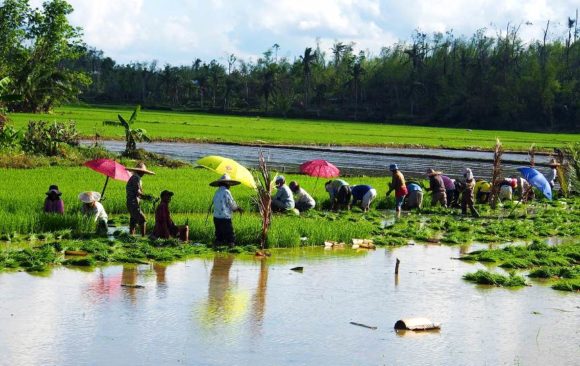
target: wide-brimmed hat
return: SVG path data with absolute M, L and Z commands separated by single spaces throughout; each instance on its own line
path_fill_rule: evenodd
M 389 166 L 389 170 L 391 171 L 395 171 L 399 170 L 398 165 L 396 164 L 390 164 Z
M 46 195 L 55 194 L 59 196 L 63 195 L 62 194 L 59 190 L 58 186 L 56 185 L 50 185 L 49 188 L 49 190 L 45 193 Z
M 549 161 L 548 165 L 551 167 L 554 167 L 562 165 L 553 158 Z
M 231 179 L 231 178 L 227 173 L 223 175 L 219 178 L 219 179 L 210 183 L 209 185 L 215 187 L 222 185 L 226 185 L 231 186 L 239 185 L 240 183 L 239 181 Z
M 126 168 L 126 170 L 128 170 L 132 172 L 140 172 L 144 174 L 155 175 L 155 173 L 147 169 L 146 165 L 142 162 L 138 162 L 135 168 Z
M 430 168 L 426 171 L 426 175 L 429 176 L 440 175 L 443 173 L 440 171 L 435 171 L 434 169 Z
M 84 203 L 90 203 L 100 201 L 101 197 L 101 194 L 97 192 L 91 191 L 89 191 L 80 193 L 78 197 L 78 199 Z

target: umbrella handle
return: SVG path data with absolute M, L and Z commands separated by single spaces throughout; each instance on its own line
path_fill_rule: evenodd
M 108 184 L 109 180 L 109 176 L 107 176 L 104 187 L 103 188 L 101 195 L 101 201 L 103 200 L 106 188 Z

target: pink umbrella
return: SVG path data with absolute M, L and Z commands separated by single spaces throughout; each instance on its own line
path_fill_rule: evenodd
M 122 164 L 110 159 L 95 159 L 97 160 L 88 161 L 84 163 L 84 165 L 95 171 L 100 173 L 106 176 L 106 181 L 103 189 L 101 195 L 101 199 L 103 198 L 109 179 L 110 178 L 126 182 L 128 181 L 131 175 L 125 168 Z
M 327 178 L 331 178 L 338 177 L 340 172 L 338 168 L 334 165 L 325 160 L 316 160 L 308 161 L 300 165 L 300 172 L 311 176 Z

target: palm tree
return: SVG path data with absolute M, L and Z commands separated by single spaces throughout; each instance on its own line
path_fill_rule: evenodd
M 316 58 L 316 52 L 312 52 L 312 47 L 306 48 L 303 56 L 300 56 L 302 67 L 304 79 L 304 106 L 307 107 L 309 99 L 308 94 L 309 94 L 311 74 L 311 66 L 313 65 Z
M 139 128 L 134 128 L 132 127 L 137 119 L 138 114 L 141 109 L 141 105 L 137 105 L 134 110 L 128 122 L 119 114 L 118 117 L 119 121 L 119 125 L 123 126 L 125 130 L 126 146 L 123 156 L 131 156 L 135 154 L 136 148 L 136 142 L 151 142 L 151 140 L 147 134 L 146 130 Z

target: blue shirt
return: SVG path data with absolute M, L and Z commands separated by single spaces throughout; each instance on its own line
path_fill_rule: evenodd
M 232 196 L 230 191 L 224 186 L 220 186 L 216 192 L 213 198 L 213 214 L 215 218 L 224 219 L 231 219 L 233 211 L 237 210 L 238 207 Z
M 409 183 L 407 186 L 408 191 L 422 191 L 422 188 L 417 184 L 413 183 Z
M 371 189 L 372 189 L 372 186 L 368 185 L 357 185 L 351 188 L 352 195 L 355 200 L 362 200 L 365 194 Z

